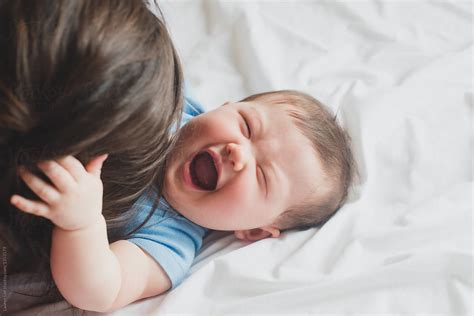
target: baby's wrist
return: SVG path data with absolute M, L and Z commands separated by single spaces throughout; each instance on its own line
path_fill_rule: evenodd
M 103 215 L 101 213 L 99 216 L 87 223 L 75 226 L 71 225 L 70 227 L 63 227 L 56 225 L 55 224 L 55 229 L 60 231 L 72 233 L 73 232 L 86 232 L 91 230 L 95 230 L 98 227 L 105 226 L 106 228 L 106 221 Z

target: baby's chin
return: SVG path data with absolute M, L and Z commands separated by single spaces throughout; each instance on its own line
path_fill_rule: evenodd
M 163 188 L 163 196 L 166 200 L 169 205 L 173 208 L 173 210 L 180 214 L 182 216 L 195 223 L 196 224 L 209 229 L 214 229 L 210 227 L 208 227 L 203 223 L 198 219 L 198 220 L 188 217 L 186 210 L 190 211 L 190 208 L 186 208 L 186 204 L 183 204 L 183 201 L 174 195 L 173 192 L 168 191 L 165 184 Z M 183 210 L 185 211 L 180 211 Z
M 165 174 L 163 185 L 162 196 L 173 209 L 177 212 L 184 216 L 184 215 L 180 210 L 185 208 L 187 206 L 183 204 L 183 200 L 180 196 L 177 185 L 173 180 L 173 173 L 167 170 Z
M 176 202 L 175 204 L 175 200 L 172 193 L 171 195 L 170 193 L 167 189 L 166 183 L 163 188 L 162 195 L 163 197 L 170 206 L 176 211 L 181 214 L 181 212 L 179 212 L 179 204 L 178 206 Z
M 176 190 L 175 185 L 172 181 L 172 173 L 170 169 L 171 168 L 166 168 L 165 174 L 163 182 L 162 195 L 170 205 L 174 208 L 176 207 L 174 205 L 173 190 Z

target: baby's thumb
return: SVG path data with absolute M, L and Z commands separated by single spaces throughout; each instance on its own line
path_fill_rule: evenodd
M 87 164 L 86 168 L 87 172 L 94 175 L 98 177 L 100 177 L 102 166 L 104 162 L 108 157 L 108 154 L 104 154 L 94 158 Z

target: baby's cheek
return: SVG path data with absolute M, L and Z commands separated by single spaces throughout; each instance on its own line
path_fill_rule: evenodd
M 204 211 L 208 220 L 212 223 L 218 225 L 217 229 L 227 229 L 230 225 L 235 224 L 235 222 L 239 220 L 239 212 L 242 208 L 242 205 L 237 197 L 230 194 L 222 194 L 224 192 L 219 192 L 222 193 L 217 197 L 216 195 L 209 200 L 205 204 L 206 209 Z
M 224 198 L 225 203 L 223 205 L 223 214 L 229 218 L 227 219 L 237 222 L 247 222 L 248 218 L 251 214 L 256 202 L 254 194 L 250 193 L 242 194 L 241 192 L 237 192 L 227 192 Z

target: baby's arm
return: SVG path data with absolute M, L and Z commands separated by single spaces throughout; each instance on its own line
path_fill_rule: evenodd
M 82 309 L 104 312 L 109 312 L 127 305 L 142 298 L 153 296 L 163 293 L 171 287 L 171 283 L 168 277 L 159 264 L 133 243 L 123 240 L 117 241 L 109 246 L 105 228 L 105 221 L 102 217 L 101 221 L 83 231 L 71 232 L 58 228 L 54 228 L 51 255 L 51 267 L 54 279 L 61 292 L 68 302 Z
M 54 161 L 40 163 L 39 167 L 51 181 L 54 186 L 48 184 L 25 169 L 20 169 L 20 175 L 27 185 L 40 197 L 42 201 L 32 201 L 17 195 L 12 196 L 11 202 L 23 211 L 50 219 L 55 225 L 52 238 L 51 259 L 51 269 L 53 277 L 62 295 L 72 304 L 83 309 L 103 312 L 114 310 L 141 298 L 159 294 L 170 288 L 171 283 L 166 274 L 155 261 L 134 244 L 121 240 L 109 246 L 107 237 L 105 220 L 102 214 L 102 183 L 100 179 L 101 167 L 106 155 L 94 159 L 85 169 L 81 163 L 71 156 Z

